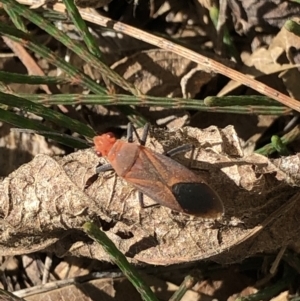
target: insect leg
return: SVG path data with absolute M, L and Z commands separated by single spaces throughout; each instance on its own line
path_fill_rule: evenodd
M 133 142 L 133 132 L 134 132 L 136 136 L 138 141 L 139 141 L 140 145 L 144 146 L 146 142 L 147 137 L 149 132 L 149 127 L 150 127 L 149 123 L 147 123 L 145 124 L 142 136 L 142 138 L 140 138 L 137 132 L 135 127 L 134 127 L 132 123 L 128 123 L 127 132 L 127 139 L 129 143 Z
M 193 153 L 194 151 L 194 145 L 190 144 L 186 144 L 179 146 L 170 150 L 165 153 L 166 156 L 171 157 L 175 155 L 183 152 L 187 152 L 191 150 Z
M 134 142 L 133 141 L 133 132 L 135 129 L 132 123 L 130 122 L 129 121 L 127 128 L 127 141 L 130 143 Z
M 144 203 L 144 194 L 142 192 L 138 191 L 138 198 L 140 206 L 140 207 L 144 209 L 156 206 L 160 206 L 159 205 L 158 203 L 151 204 L 146 206 Z
M 113 170 L 112 166 L 110 165 L 112 164 L 103 164 L 105 165 L 100 165 L 96 166 L 96 174 L 95 174 L 88 179 L 85 185 L 85 189 L 86 189 L 94 183 L 98 177 L 97 173 L 98 174 L 106 171 Z
M 112 168 L 111 164 L 103 164 L 105 165 L 100 165 L 96 167 L 96 173 L 100 173 L 105 172 L 111 170 L 113 170 L 113 166 Z
M 149 132 L 150 124 L 148 123 L 146 123 L 143 130 L 142 138 L 140 140 L 140 144 L 144 146 L 146 143 L 147 137 Z
M 175 155 L 180 153 L 185 152 L 191 151 L 191 153 L 189 167 L 191 167 L 194 155 L 195 150 L 195 146 L 192 144 L 185 144 L 180 146 L 179 146 L 166 152 L 165 155 L 169 157 L 171 157 Z
M 143 192 L 142 194 L 139 190 L 138 192 L 138 197 L 139 203 L 141 208 L 145 208 L 144 199 L 144 197 Z

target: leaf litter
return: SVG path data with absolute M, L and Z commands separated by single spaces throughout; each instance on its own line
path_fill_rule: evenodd
M 95 168 L 99 160 L 91 149 L 73 153 L 58 160 L 45 155 L 38 155 L 29 163 L 22 166 L 2 181 L 0 189 L 1 215 L 1 256 L 16 255 L 44 250 L 52 250 L 59 256 L 63 245 L 71 247 L 63 251 L 70 255 L 81 255 L 102 260 L 107 258 L 101 247 L 93 244 L 85 244 L 73 251 L 69 240 L 73 232 L 80 231 L 82 224 L 87 220 L 97 218 L 113 225 L 105 232 L 131 261 L 165 265 L 211 258 L 216 261 L 234 262 L 259 253 L 273 251 L 295 239 L 299 230 L 296 217 L 298 212 L 294 202 L 289 211 L 274 217 L 265 228 L 259 231 L 244 244 L 240 245 L 257 225 L 262 225 L 268 217 L 294 200 L 299 182 L 295 165 L 299 160 L 297 155 L 278 160 L 272 160 L 257 154 L 244 156 L 236 134 L 231 126 L 221 130 L 213 126 L 204 130 L 186 127 L 174 133 L 161 132 L 152 135 L 159 135 L 159 142 L 153 138 L 147 143 L 150 148 L 163 151 L 172 148 L 183 141 L 197 143 L 197 154 L 192 163 L 192 167 L 197 171 L 205 169 L 210 184 L 221 196 L 224 203 L 225 215 L 221 220 L 215 222 L 207 221 L 173 212 L 166 208 L 158 206 L 153 208 L 141 209 L 138 204 L 135 192 L 125 181 L 115 176 L 113 172 L 106 172 L 86 189 L 86 181 L 95 174 Z M 179 159 L 184 164 L 188 164 L 188 157 Z M 289 165 L 293 166 L 294 173 L 289 169 Z M 251 243 L 251 248 L 246 247 Z

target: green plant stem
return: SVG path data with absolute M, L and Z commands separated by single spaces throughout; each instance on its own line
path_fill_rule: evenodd
M 209 96 L 204 99 L 204 101 L 205 105 L 210 106 L 233 106 L 237 105 L 239 106 L 254 105 L 275 106 L 283 106 L 282 104 L 268 97 L 260 95 L 245 95 L 239 96 L 234 95 L 230 96 L 224 96 L 220 97 L 214 96 Z
M 184 280 L 181 284 L 177 290 L 169 300 L 170 301 L 177 301 L 181 300 L 183 296 L 184 296 L 187 291 L 193 287 L 196 281 L 196 278 L 190 275 L 187 275 Z
M 101 72 L 115 83 L 126 90 L 127 90 L 134 94 L 139 94 L 136 88 L 130 84 L 119 75 L 104 64 L 96 57 L 91 53 L 82 47 L 80 43 L 74 41 L 69 37 L 61 31 L 54 26 L 47 20 L 43 18 L 38 14 L 26 7 L 20 4 L 14 0 L 0 0 L 5 4 L 6 4 L 8 9 L 10 9 L 14 11 L 18 14 L 29 20 L 45 31 L 59 41 L 69 49 L 76 53 L 80 57 L 92 66 L 99 69 Z
M 96 94 L 105 94 L 108 92 L 102 87 L 101 87 L 89 77 L 87 76 L 76 68 L 69 64 L 63 59 L 56 55 L 48 48 L 33 40 L 31 36 L 11 27 L 4 24 L 0 24 L 0 33 L 8 37 L 14 41 L 19 43 L 30 50 L 38 54 L 44 58 L 49 62 L 62 70 L 74 81 L 79 84 L 83 85 L 92 91 Z
M 145 301 L 158 301 L 158 300 L 152 291 L 144 282 L 134 267 L 130 265 L 125 256 L 118 250 L 114 244 L 103 231 L 100 230 L 96 225 L 91 222 L 86 222 L 83 226 L 84 231 L 94 240 L 102 246 L 104 250 L 108 253 L 112 260 L 120 269 L 124 274 L 131 282 L 135 287 Z
M 237 62 L 240 61 L 239 54 L 234 44 L 227 27 L 228 26 L 224 25 L 223 36 L 223 42 L 228 52 Z M 209 13 L 210 17 L 217 31 L 218 24 L 219 14 L 219 9 L 215 6 L 214 5 L 210 8 Z
M 52 122 L 62 127 L 67 128 L 84 136 L 91 137 L 96 135 L 95 131 L 86 125 L 61 113 L 48 108 L 40 104 L 35 103 L 26 99 L 15 96 L 16 95 L 7 94 L 0 92 L 0 103 L 13 107 L 19 108 L 35 114 L 44 118 L 47 120 Z
M 8 15 L 9 15 L 10 19 L 18 29 L 24 32 L 28 32 L 26 27 L 21 17 L 16 13 L 12 10 L 9 9 L 7 5 L 3 4 L 3 7 Z
M 71 19 L 78 30 L 86 45 L 90 52 L 94 55 L 99 58 L 101 57 L 101 52 L 94 38 L 90 32 L 85 22 L 82 18 L 77 8 L 74 3 L 74 0 L 62 0 L 65 5 L 68 13 Z
M 284 156 L 288 156 L 289 154 L 289 152 L 286 146 L 283 142 L 281 138 L 279 136 L 275 135 L 274 134 L 271 138 L 271 143 L 272 145 L 279 154 L 279 155 Z
M 281 142 L 285 145 L 287 145 L 292 142 L 300 138 L 300 125 L 297 125 L 296 127 L 292 129 L 289 133 L 286 134 L 281 137 Z M 276 152 L 276 149 L 272 143 L 270 143 L 259 149 L 254 152 L 260 154 L 262 155 L 267 156 L 268 156 Z
M 35 102 L 51 105 L 56 104 L 66 105 L 85 104 L 98 104 L 107 106 L 112 105 L 123 105 L 146 106 L 155 106 L 170 107 L 180 109 L 190 109 L 202 111 L 222 113 L 250 114 L 273 115 L 285 115 L 291 113 L 291 109 L 284 106 L 268 106 L 260 105 L 236 106 L 214 107 L 206 106 L 205 102 L 201 100 L 190 99 L 146 96 L 138 96 L 118 94 L 112 95 L 92 95 L 74 94 L 54 95 L 40 94 L 36 95 L 20 94 L 19 96 L 30 99 Z
M 97 95 L 107 93 L 107 91 L 90 78 L 80 71 L 69 64 L 59 57 L 54 54 L 51 50 L 44 46 L 36 42 L 28 35 L 14 28 L 8 26 L 4 24 L 0 24 L 0 33 L 23 45 L 32 51 L 37 53 L 51 63 L 66 72 L 67 76 L 68 76 L 75 82 L 83 85 L 89 89 Z M 146 119 L 141 116 L 131 107 L 127 107 L 125 113 L 131 121 L 135 123 L 136 125 L 141 126 L 146 123 Z M 122 109 L 125 111 L 125 108 Z
M 38 132 L 40 131 L 44 131 L 49 133 L 50 134 L 45 134 L 44 136 L 58 142 L 59 143 L 69 146 L 69 147 L 82 149 L 87 147 L 88 143 L 83 143 L 70 137 L 62 137 L 58 135 L 55 133 L 52 134 L 53 130 L 50 128 L 39 122 L 31 120 L 22 116 L 20 116 L 16 114 L 0 108 L 0 120 L 4 122 L 8 123 L 20 128 L 33 130 Z
M 0 81 L 4 82 L 5 83 L 21 83 L 33 85 L 40 85 L 47 84 L 45 85 L 58 84 L 67 84 L 71 81 L 66 79 L 66 78 L 50 76 L 37 76 L 24 74 L 14 73 L 3 71 L 0 70 Z
M 285 22 L 284 28 L 288 30 L 288 31 L 293 33 L 299 37 L 300 37 L 300 26 L 297 22 L 292 20 L 289 20 Z
M 237 298 L 236 301 L 252 301 L 269 300 L 273 297 L 280 293 L 283 289 L 287 288 L 293 281 L 295 278 L 297 274 L 292 270 L 290 268 L 286 268 L 286 270 L 283 276 L 280 280 L 273 284 L 267 287 L 262 289 L 256 293 L 248 296 L 242 297 Z

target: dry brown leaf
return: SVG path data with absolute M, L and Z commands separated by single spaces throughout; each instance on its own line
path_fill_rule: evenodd
M 253 77 L 257 78 L 264 75 L 271 75 L 280 72 L 279 79 L 276 75 L 270 78 L 270 85 L 275 86 L 277 85 L 278 90 L 282 85 L 293 98 L 300 99 L 300 89 L 298 84 L 300 81 L 300 74 L 298 70 L 294 65 L 300 63 L 292 54 L 293 53 L 297 53 L 300 48 L 300 38 L 288 31 L 283 27 L 270 44 L 268 48 L 259 48 L 250 55 L 243 58 L 243 61 L 246 66 L 241 67 L 241 71 Z M 235 81 L 231 81 L 218 93 L 219 97 L 228 93 L 239 86 L 241 85 Z M 294 20 L 299 22 L 299 18 L 294 18 Z
M 270 301 L 286 301 L 290 300 L 290 296 L 289 291 L 284 291 L 282 292 L 277 296 L 271 299 Z
M 188 97 L 193 98 L 201 89 L 201 87 L 209 82 L 213 76 L 208 70 L 200 69 L 197 64 L 172 52 L 160 49 L 156 49 L 154 50 L 144 51 L 123 59 L 117 62 L 110 67 L 112 68 L 130 82 L 134 83 L 135 87 L 145 95 L 157 96 Z
M 278 60 L 282 57 L 286 57 L 286 60 L 291 64 L 299 64 L 300 62 L 299 56 L 300 44 L 300 38 L 293 33 L 289 31 L 283 27 L 276 37 L 275 37 L 270 46 L 270 52 L 272 53 L 276 51 L 278 54 L 277 58 Z M 279 76 L 283 81 L 288 91 L 290 96 L 296 98 L 294 99 L 299 99 L 300 95 L 300 86 L 299 88 L 300 77 L 299 68 L 292 68 L 294 69 L 289 69 L 282 72 Z M 298 23 L 300 22 L 300 18 L 293 18 L 293 22 L 294 21 Z M 276 57 L 273 58 L 276 59 Z
M 26 297 L 26 300 L 35 301 L 41 301 L 46 299 L 55 301 L 58 300 L 79 300 L 83 301 L 98 300 L 108 301 L 112 300 L 134 300 L 138 301 L 141 300 L 138 293 L 131 284 L 127 282 L 124 278 L 120 279 L 105 278 L 103 279 L 98 279 L 94 280 L 84 283 L 80 283 L 76 282 L 75 284 L 66 286 L 59 288 L 53 289 L 49 291 L 45 290 L 45 292 L 42 291 L 31 296 Z
M 6 176 L 21 165 L 30 161 L 36 154 L 43 153 L 49 155 L 61 155 L 65 152 L 54 145 L 49 145 L 44 137 L 38 135 L 34 135 L 27 133 L 23 133 L 11 130 L 13 127 L 5 123 L 0 124 L 0 157 L 6 159 L 1 161 L 1 165 L 0 176 Z
M 289 168 L 286 162 L 291 162 L 294 172 L 299 170 L 299 156 L 293 156 L 272 162 L 268 158 L 255 154 L 245 157 L 239 144 L 239 140 L 233 128 L 230 126 L 224 129 L 213 127 L 203 130 L 187 127 L 173 133 L 157 129 L 151 133 L 147 146 L 160 152 L 185 143 L 193 143 L 196 147 L 196 157 L 192 164 L 196 172 L 204 168 L 208 170 L 205 174 L 210 184 L 220 195 L 223 200 L 226 212 L 222 220 L 215 222 L 189 216 L 174 212 L 167 208 L 159 206 L 140 210 L 134 189 L 112 172 L 106 172 L 87 188 L 86 183 L 95 173 L 95 167 L 99 161 L 106 162 L 97 157 L 91 149 L 74 153 L 60 160 L 56 160 L 45 155 L 40 155 L 5 178 L 0 185 L 1 222 L 0 235 L 0 255 L 11 255 L 29 253 L 41 250 L 53 251 L 60 256 L 65 254 L 109 260 L 108 256 L 99 245 L 91 242 L 81 231 L 81 227 L 84 222 L 92 219 L 101 223 L 106 233 L 114 242 L 121 252 L 134 262 L 138 261 L 163 265 L 212 258 L 217 261 L 230 262 L 240 260 L 260 252 L 273 251 L 292 241 L 297 241 L 299 230 L 298 216 L 299 206 L 295 206 L 299 189 L 297 179 Z M 188 164 L 189 153 L 177 159 L 184 164 Z M 286 169 L 282 171 L 275 164 Z M 267 227 L 259 233 L 262 226 Z
M 100 279 L 75 281 L 79 278 L 68 279 L 64 281 L 52 282 L 46 285 L 18 291 L 15 294 L 28 300 L 34 301 L 43 300 L 46 298 L 50 300 L 60 300 L 62 295 L 64 300 L 112 300 L 121 301 L 125 300 L 138 301 L 142 300 L 140 295 L 131 283 L 124 277 L 115 277 L 112 272 L 111 278 L 104 278 Z M 177 291 L 178 286 L 160 279 L 153 276 L 146 275 L 140 272 L 141 276 L 145 282 L 153 291 L 159 300 L 169 300 L 173 294 Z M 181 300 L 186 301 L 199 300 L 199 298 L 206 300 L 212 300 L 212 298 L 188 289 Z
M 231 9 L 235 27 L 236 31 L 242 34 L 249 33 L 250 29 L 259 32 L 263 27 L 265 34 L 269 29 L 269 32 L 277 28 L 282 28 L 286 20 L 299 15 L 300 9 L 298 3 L 291 1 L 262 1 L 250 0 L 246 1 L 234 0 L 228 0 L 228 4 Z

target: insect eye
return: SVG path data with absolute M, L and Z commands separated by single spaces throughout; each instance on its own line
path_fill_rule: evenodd
M 102 157 L 102 153 L 100 151 L 96 151 L 96 155 L 100 157 Z
M 110 132 L 106 134 L 106 137 L 110 139 L 115 137 L 113 133 Z

